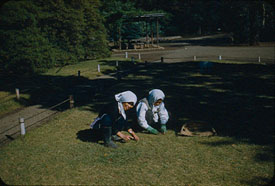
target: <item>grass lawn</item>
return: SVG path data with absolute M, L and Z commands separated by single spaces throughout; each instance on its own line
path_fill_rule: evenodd
M 56 104 L 58 102 L 60 102 L 68 97 L 66 90 L 67 90 L 73 86 L 77 80 L 78 72 L 79 71 L 82 78 L 89 79 L 93 79 L 105 73 L 112 72 L 116 70 L 116 61 L 119 61 L 119 65 L 123 67 L 120 68 L 128 67 L 130 64 L 122 62 L 127 62 L 131 59 L 126 60 L 121 58 L 105 58 L 107 59 L 86 61 L 75 65 L 70 65 L 62 67 L 52 68 L 47 72 L 37 76 L 27 78 L 15 77 L 3 77 L 2 80 L 5 86 L 0 88 L 0 117 L 12 112 L 30 105 L 38 103 L 42 101 L 40 98 L 43 97 L 44 101 L 47 100 L 49 104 L 48 106 Z M 16 100 L 15 88 L 19 88 L 20 92 L 20 100 Z M 56 94 L 60 95 L 65 93 L 67 94 L 62 97 L 58 97 L 57 100 L 53 100 L 51 97 Z M 100 72 L 98 72 L 98 65 L 100 65 Z
M 15 111 L 19 109 L 25 107 L 23 106 L 27 104 L 26 100 L 30 99 L 29 98 L 29 95 L 24 93 L 20 94 L 20 98 L 22 99 L 18 100 L 16 99 L 16 95 L 14 91 L 14 94 L 12 94 L 7 91 L 0 91 L 0 117 L 5 115 L 13 111 Z
M 25 136 L 21 137 L 2 147 L 0 153 L 0 177 L 5 183 L 13 185 L 74 185 L 78 184 L 87 185 L 224 185 L 263 185 L 271 182 L 274 172 L 274 66 L 251 65 L 214 64 L 210 71 L 201 72 L 197 63 L 178 63 L 176 64 L 153 64 L 142 69 L 131 72 L 120 81 L 106 80 L 104 89 L 94 96 L 81 101 L 76 108 L 63 111 L 46 124 L 29 132 Z M 105 147 L 100 143 L 94 142 L 89 128 L 89 124 L 97 114 L 99 109 L 105 101 L 116 93 L 125 90 L 133 90 L 140 100 L 151 88 L 160 88 L 165 92 L 166 96 L 165 102 L 167 109 L 171 112 L 167 135 L 152 135 L 139 131 L 140 142 L 131 142 L 119 145 L 119 149 L 110 149 Z M 183 137 L 174 135 L 186 121 L 202 121 L 213 125 L 219 136 L 211 137 Z M 85 83 L 93 82 L 85 79 Z
M 125 144 L 119 144 L 119 148 L 115 150 L 107 148 L 100 144 L 91 142 L 88 135 L 90 131 L 88 130 L 91 119 L 96 116 L 95 113 L 83 110 L 79 108 L 64 112 L 49 123 L 29 133 L 23 138 L 19 138 L 12 143 L 1 149 L 0 157 L 1 161 L 1 177 L 7 184 L 14 185 L 70 185 L 74 184 L 115 185 L 221 185 L 260 185 L 265 183 L 270 180 L 273 175 L 274 167 L 272 161 L 258 161 L 256 157 L 259 156 L 259 152 L 267 152 L 271 150 L 271 147 L 249 144 L 245 141 L 236 140 L 229 137 L 213 137 L 209 138 L 195 137 L 176 137 L 174 132 L 170 130 L 166 135 L 160 135 L 156 136 L 143 133 L 139 133 L 141 141 L 137 143 L 133 141 Z

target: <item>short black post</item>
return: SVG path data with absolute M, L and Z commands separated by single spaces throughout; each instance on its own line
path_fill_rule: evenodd
M 117 69 L 117 73 L 116 74 L 117 80 L 119 80 L 120 82 L 121 78 L 121 73 L 118 67 Z
M 146 59 L 145 64 L 146 67 L 148 65 L 148 61 Z

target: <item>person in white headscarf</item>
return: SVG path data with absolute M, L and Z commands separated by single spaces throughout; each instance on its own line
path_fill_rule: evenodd
M 139 138 L 132 129 L 128 122 L 127 123 L 127 119 L 126 112 L 133 108 L 137 101 L 137 97 L 136 96 L 133 92 L 129 91 L 125 91 L 117 94 L 115 96 L 114 102 L 111 103 L 104 106 L 102 110 L 100 112 L 98 116 L 90 126 L 92 130 L 96 130 L 99 133 L 103 135 L 104 143 L 105 146 L 113 148 L 117 148 L 117 146 L 114 142 L 113 140 L 121 140 L 128 141 L 132 139 L 136 140 L 138 142 Z M 130 135 L 124 134 L 121 131 L 126 129 Z
M 158 89 L 154 89 L 149 92 L 149 93 L 148 97 L 140 100 L 136 108 L 138 124 L 149 132 L 154 134 L 158 134 L 159 133 L 157 129 L 153 128 L 151 125 L 158 122 L 160 123 L 160 129 L 161 133 L 165 134 L 167 130 L 167 129 L 166 125 L 169 119 L 169 116 L 164 104 L 164 100 L 165 96 L 162 90 Z

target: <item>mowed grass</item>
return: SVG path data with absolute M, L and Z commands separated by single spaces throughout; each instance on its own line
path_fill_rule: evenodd
M 80 71 L 80 75 L 84 77 L 92 79 L 106 73 L 113 72 L 116 70 L 116 61 L 118 61 L 118 66 L 123 69 L 131 66 L 131 59 L 128 58 L 128 59 L 116 57 L 109 57 L 111 58 L 107 58 L 96 60 L 85 61 L 74 65 L 70 65 L 62 67 L 54 68 L 50 69 L 47 73 L 44 73 L 44 75 L 57 76 L 66 76 L 73 75 L 78 76 L 78 71 Z M 100 72 L 98 72 L 98 66 L 99 64 L 99 68 Z M 136 60 L 137 63 L 140 60 Z
M 103 74 L 101 73 L 107 70 L 114 70 L 115 66 L 112 64 L 104 63 L 102 62 L 103 60 L 89 60 L 91 61 L 86 61 L 73 65 L 69 65 L 62 67 L 58 67 L 47 70 L 49 71 L 43 74 L 45 75 L 56 76 L 56 75 L 61 76 L 67 76 L 71 75 L 78 76 L 78 71 L 80 71 L 80 75 L 83 76 L 93 78 Z M 108 59 L 104 59 L 106 62 L 115 60 L 116 58 L 106 58 Z M 101 72 L 98 72 L 98 65 L 100 65 L 100 68 Z M 117 58 L 118 61 L 120 58 Z
M 84 102 L 76 108 L 64 111 L 43 126 L 27 132 L 27 136 L 21 137 L 2 147 L 0 153 L 0 177 L 6 183 L 12 185 L 159 185 L 262 185 L 270 183 L 274 174 L 274 76 L 272 68 L 263 66 L 247 65 L 227 65 L 215 66 L 214 72 L 200 72 L 196 63 L 184 63 L 182 64 L 153 64 L 149 67 L 135 71 L 108 87 L 98 96 Z M 97 115 L 98 109 L 106 99 L 123 90 L 131 90 L 135 92 L 139 99 L 153 88 L 161 88 L 166 94 L 165 105 L 172 114 L 168 126 L 168 131 L 166 135 L 153 135 L 142 132 L 137 133 L 141 139 L 139 142 L 119 143 L 119 149 L 107 148 L 102 145 L 102 141 L 94 142 L 89 125 Z M 204 121 L 213 125 L 218 132 L 218 136 L 210 137 L 183 137 L 175 135 L 178 129 L 184 122 L 193 120 Z
M 202 185 L 249 185 L 253 184 L 258 185 L 265 183 L 273 177 L 274 165 L 270 162 L 261 162 L 255 161 L 255 157 L 259 151 L 265 151 L 267 147 L 258 145 L 248 144 L 244 141 L 237 141 L 227 137 L 176 137 L 174 131 L 169 130 L 166 135 L 152 135 L 144 133 L 138 133 L 141 139 L 139 143 L 133 141 L 123 144 L 118 144 L 119 148 L 114 150 L 103 146 L 99 143 L 95 143 L 83 140 L 82 138 L 89 134 L 89 123 L 97 115 L 82 108 L 77 108 L 62 113 L 47 124 L 30 132 L 24 137 L 18 139 L 1 149 L 0 157 L 1 165 L 0 175 L 4 182 L 11 185 L 73 185 L 77 184 L 90 185 Z M 213 143 L 217 146 L 209 146 L 208 143 Z M 261 179 L 251 182 L 257 177 Z
M 27 100 L 29 99 L 29 95 L 24 93 L 20 95 L 21 100 L 17 100 L 15 92 L 14 94 L 12 94 L 6 91 L 0 91 L 0 117 L 2 117 L 9 113 L 13 111 L 15 111 L 19 109 L 24 108 L 24 104 L 27 104 Z

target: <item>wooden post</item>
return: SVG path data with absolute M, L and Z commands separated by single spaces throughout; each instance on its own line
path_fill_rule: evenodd
M 138 55 L 138 59 L 141 60 L 141 54 L 139 53 Z
M 119 38 L 119 50 L 121 50 L 122 49 L 121 44 L 121 30 L 119 26 L 118 30 Z
M 20 127 L 21 131 L 21 135 L 25 135 L 26 131 L 25 129 L 24 118 L 19 118 Z
M 260 64 L 261 60 L 260 55 L 258 58 L 258 61 Z
M 195 62 L 196 60 L 196 56 L 195 55 L 193 59 L 194 59 Z
M 159 37 L 158 24 L 158 18 L 156 18 L 156 31 L 157 37 L 156 35 L 157 39 L 157 46 L 159 46 Z
M 20 98 L 20 92 L 18 88 L 15 88 L 16 96 L 17 100 L 21 99 Z
M 70 95 L 69 98 L 70 108 L 71 110 L 74 106 L 74 102 L 73 95 Z
M 128 58 L 128 52 L 125 52 L 125 58 Z
M 116 72 L 117 80 L 121 80 L 121 74 L 118 68 L 117 70 L 117 74 Z
M 148 63 L 147 59 L 145 62 L 145 65 L 149 64 Z
M 148 32 L 148 22 L 146 20 L 146 46 L 148 47 L 149 42 L 148 39 L 149 41 Z
M 78 71 L 78 77 L 80 77 L 80 71 Z
M 165 62 L 164 61 L 164 58 L 162 56 L 161 58 L 161 63 Z
M 222 56 L 220 54 L 219 59 L 220 60 L 222 60 Z
M 118 67 L 118 61 L 116 61 L 116 67 Z
M 151 20 L 151 44 L 153 45 L 154 42 L 153 41 L 154 37 L 153 39 L 153 22 Z

